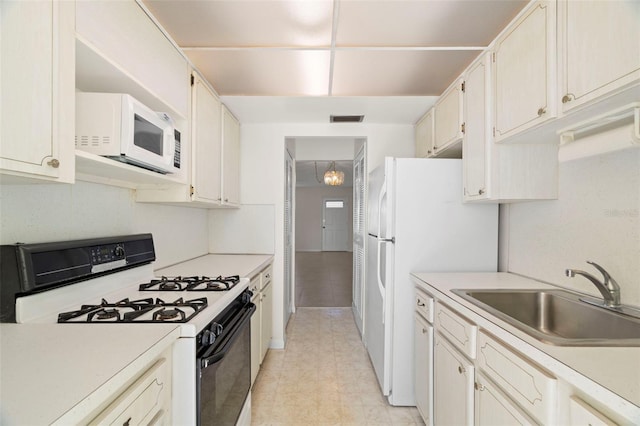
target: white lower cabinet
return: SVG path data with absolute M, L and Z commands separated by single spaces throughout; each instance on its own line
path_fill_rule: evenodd
M 525 425 L 535 425 L 536 423 L 519 407 L 494 384 L 481 373 L 477 373 L 475 388 L 475 425 L 498 426 Z
M 414 341 L 415 371 L 415 378 L 414 389 L 417 408 L 424 421 L 427 426 L 433 425 L 433 326 L 428 323 L 422 316 L 416 313 L 415 316 Z
M 474 392 L 475 366 L 460 353 L 444 338 L 436 331 L 434 350 L 434 424 L 455 426 L 474 425 Z
M 94 419 L 88 424 L 92 425 L 139 425 L 143 424 L 160 425 L 171 425 L 171 361 L 163 357 L 159 359 L 130 386 L 123 392 L 105 409 Z
M 272 301 L 273 297 L 272 272 L 272 265 L 269 265 L 258 274 L 251 278 L 249 290 L 253 292 L 252 301 L 256 306 L 256 310 L 251 319 L 251 375 L 253 384 L 266 354 L 269 349 L 272 335 L 273 313 Z

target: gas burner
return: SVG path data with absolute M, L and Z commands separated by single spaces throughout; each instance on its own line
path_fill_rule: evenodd
M 126 299 L 111 303 L 103 299 L 99 305 L 82 305 L 79 310 L 58 314 L 58 323 L 144 323 L 167 322 L 187 322 L 201 311 L 207 307 L 207 297 L 188 300 L 180 298 L 173 302 L 166 302 L 160 299 L 154 300 L 150 298 L 131 301 Z
M 163 321 L 173 320 L 180 316 L 181 320 L 182 320 L 186 317 L 185 312 L 177 308 L 171 309 L 162 308 L 153 313 L 153 320 L 157 319 Z
M 238 275 L 233 276 L 225 277 L 219 276 L 215 278 L 211 278 L 204 276 L 198 281 L 191 284 L 187 286 L 186 291 L 227 291 L 234 287 L 240 280 Z
M 163 276 L 159 279 L 153 279 L 147 283 L 140 284 L 139 289 L 141 291 L 181 291 L 185 290 L 186 286 L 191 283 L 198 279 L 198 277 L 176 277 L 170 278 Z
M 139 284 L 139 291 L 225 291 L 229 290 L 238 283 L 240 279 L 238 275 L 233 276 L 225 277 L 219 276 L 215 278 L 194 276 L 188 277 L 182 277 L 178 276 L 169 278 L 164 276 L 159 279 L 154 279 L 147 283 Z

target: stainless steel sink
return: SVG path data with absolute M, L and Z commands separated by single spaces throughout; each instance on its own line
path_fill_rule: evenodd
M 557 290 L 467 290 L 455 289 L 454 293 L 476 305 L 540 341 L 559 346 L 640 346 L 640 319 L 588 304 L 580 300 L 581 296 L 567 291 Z

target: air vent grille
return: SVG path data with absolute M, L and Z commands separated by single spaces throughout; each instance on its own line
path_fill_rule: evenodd
M 330 122 L 333 123 L 356 123 L 363 122 L 364 116 L 365 115 L 330 115 Z

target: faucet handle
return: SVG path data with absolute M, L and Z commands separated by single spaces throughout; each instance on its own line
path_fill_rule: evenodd
M 587 263 L 593 266 L 598 270 L 600 271 L 604 278 L 604 283 L 607 287 L 611 287 L 615 289 L 619 289 L 619 287 L 617 283 L 605 269 L 599 265 L 594 262 L 590 261 L 587 261 Z

